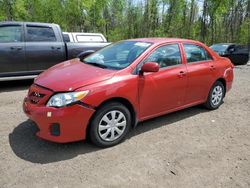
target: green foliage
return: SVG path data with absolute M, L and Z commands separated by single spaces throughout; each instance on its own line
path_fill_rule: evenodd
M 240 43 L 244 44 L 248 42 L 249 44 L 250 42 L 250 37 L 249 39 L 250 31 L 250 20 L 245 20 L 241 26 L 240 30 L 239 39 L 238 38 L 239 43 Z
M 46 22 L 59 24 L 64 31 L 79 32 L 101 32 L 105 34 L 110 41 L 115 41 L 129 38 L 148 37 L 179 37 L 200 40 L 208 44 L 220 42 L 237 42 L 245 44 L 249 42 L 250 28 L 250 13 L 248 14 L 250 7 L 250 1 L 248 0 L 161 0 L 64 0 L 0 0 L 0 21 L 8 20 Z

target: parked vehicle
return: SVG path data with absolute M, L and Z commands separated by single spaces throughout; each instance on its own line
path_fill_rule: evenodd
M 249 59 L 249 48 L 246 46 L 239 45 L 231 43 L 223 43 L 219 44 L 215 44 L 209 47 L 213 50 L 219 54 L 220 56 L 229 58 L 233 64 L 238 65 L 243 65 L 247 63 Z
M 100 33 L 81 33 L 67 32 L 63 32 L 63 34 L 65 41 L 69 42 L 82 43 L 92 42 L 105 43 L 107 42 L 107 39 Z
M 103 147 L 108 147 L 119 143 L 124 139 L 130 128 L 135 126 L 138 122 L 192 106 L 200 104 L 204 104 L 209 109 L 217 109 L 222 103 L 227 91 L 231 90 L 233 79 L 233 65 L 230 60 L 219 56 L 201 42 L 181 39 L 147 38 L 149 39 L 137 39 L 122 41 L 111 45 L 96 52 L 82 60 L 75 59 L 58 64 L 39 75 L 30 88 L 27 96 L 24 100 L 23 109 L 27 116 L 37 124 L 39 128 L 38 136 L 44 139 L 61 143 L 83 140 L 88 135 L 94 144 Z
M 77 57 L 79 53 L 89 50 L 93 50 L 95 51 L 109 44 L 105 42 L 77 43 L 64 43 L 63 36 L 60 27 L 56 24 L 41 23 L 27 22 L 0 22 L 0 80 L 12 80 L 21 79 L 32 78 L 43 71 L 52 66 L 63 61 Z

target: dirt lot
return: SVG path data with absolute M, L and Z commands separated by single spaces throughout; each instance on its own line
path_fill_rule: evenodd
M 9 82 L 1 83 L 0 96 L 0 187 L 44 187 L 48 188 L 73 187 L 171 187 L 245 187 L 250 187 L 250 66 L 242 66 L 235 69 L 235 80 L 233 89 L 227 96 L 223 105 L 217 111 L 208 111 L 201 107 L 194 107 L 142 123 L 131 133 L 126 141 L 116 147 L 105 149 L 99 149 L 88 143 L 83 142 L 61 145 L 40 140 L 34 135 L 36 131 L 35 125 L 28 121 L 21 108 L 22 101 L 27 91 L 28 85 L 32 82 Z

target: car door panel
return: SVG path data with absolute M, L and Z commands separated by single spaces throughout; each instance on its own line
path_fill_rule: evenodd
M 64 44 L 56 34 L 56 32 L 52 27 L 44 26 L 30 25 L 26 25 L 26 57 L 30 71 L 43 70 L 44 70 L 52 66 L 65 60 L 66 58 L 65 48 Z
M 139 77 L 139 90 L 140 110 L 141 118 L 146 118 L 149 116 L 153 116 L 153 114 L 159 114 L 169 110 L 174 109 L 179 107 L 183 104 L 184 100 L 187 83 L 187 79 L 185 75 L 182 75 L 182 72 L 186 72 L 186 65 L 180 65 L 173 67 L 164 69 L 156 73 L 148 73 L 143 76 Z
M 49 42 L 27 42 L 26 45 L 26 58 L 29 66 L 29 70 L 33 71 L 34 70 L 45 70 L 50 67 L 65 60 L 64 54 L 64 50 L 62 49 L 62 45 L 57 43 Z
M 209 90 L 213 76 L 210 69 L 211 67 L 211 62 L 199 62 L 201 63 L 197 63 L 189 64 L 187 66 L 187 78 L 188 82 L 187 91 L 185 102 L 187 104 L 195 103 L 196 102 L 205 100 Z
M 175 43 L 167 43 L 169 44 L 164 44 L 156 48 L 142 63 L 153 62 L 158 63 L 160 67 L 159 72 L 153 73 L 145 73 L 139 76 L 139 94 L 140 112 L 141 118 L 145 118 L 166 112 L 179 107 L 183 105 L 187 84 L 186 71 L 186 66 L 183 62 L 183 57 L 181 53 L 181 49 L 179 44 Z
M 25 44 L 23 41 L 23 28 L 22 24 L 17 24 L 19 25 L 4 25 L 0 27 L 0 75 L 14 75 L 20 72 L 23 72 L 28 71 L 27 63 L 25 61 Z
M 213 71 L 215 67 L 214 67 L 213 63 L 212 58 L 205 48 L 204 50 L 202 46 L 195 44 L 183 44 L 184 53 L 186 58 L 187 72 L 187 79 L 188 83 L 186 96 L 185 101 L 185 105 L 188 105 L 193 103 L 197 103 L 205 101 L 213 81 Z

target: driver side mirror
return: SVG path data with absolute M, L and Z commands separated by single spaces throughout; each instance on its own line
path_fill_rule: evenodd
M 144 64 L 141 68 L 140 72 L 141 74 L 145 72 L 158 72 L 160 68 L 158 63 L 154 62 L 148 62 Z
M 88 56 L 94 53 L 96 51 L 92 50 L 89 50 L 82 52 L 76 56 L 78 57 L 76 58 L 80 58 L 78 59 L 82 60 Z

